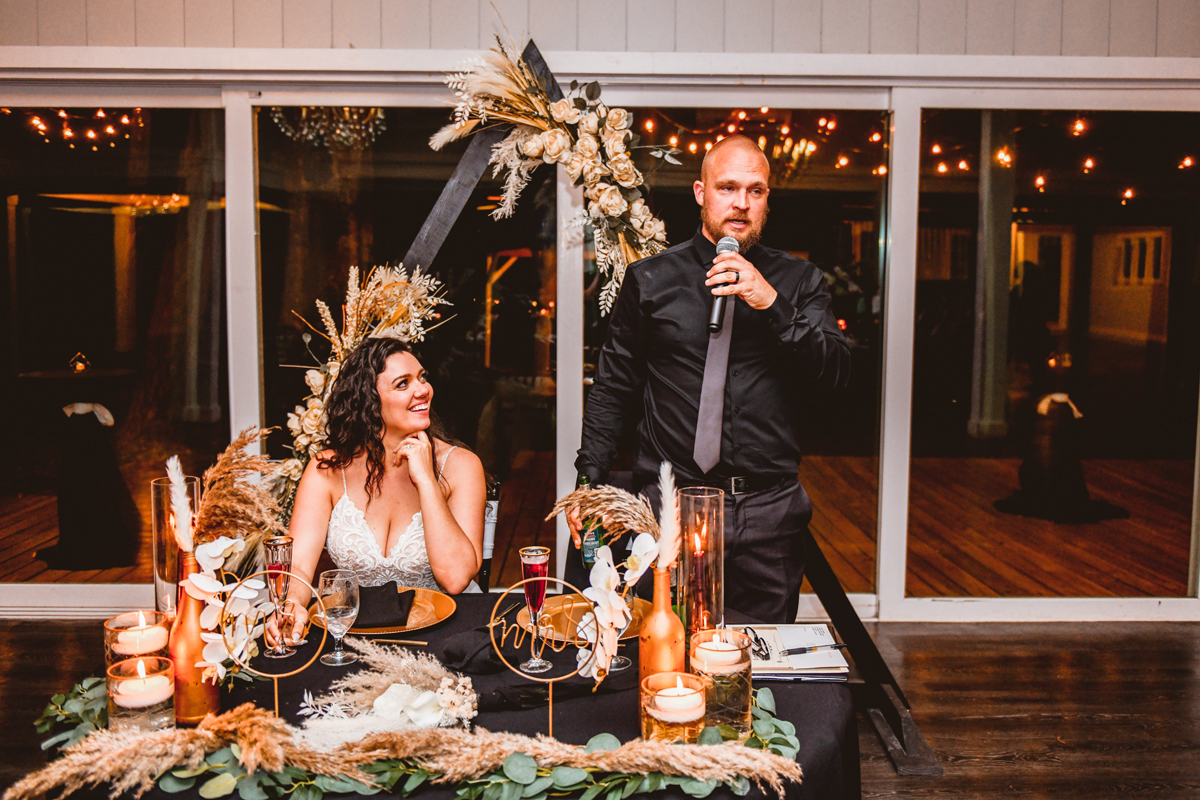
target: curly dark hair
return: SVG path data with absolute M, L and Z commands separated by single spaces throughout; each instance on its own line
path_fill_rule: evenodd
M 400 353 L 413 353 L 407 343 L 391 338 L 366 339 L 359 344 L 342 363 L 326 406 L 328 447 L 333 453 L 318 457 L 318 469 L 345 469 L 364 451 L 367 458 L 367 475 L 366 488 L 368 500 L 380 494 L 385 467 L 385 450 L 382 437 L 384 426 L 381 403 L 377 386 L 377 377 L 384 371 L 388 357 Z M 428 434 L 431 440 L 431 457 L 436 471 L 436 455 L 433 440 L 446 438 L 442 426 L 431 413 Z

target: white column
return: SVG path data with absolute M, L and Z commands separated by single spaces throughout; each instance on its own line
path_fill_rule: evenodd
M 250 91 L 224 91 L 225 124 L 226 307 L 231 437 L 248 427 L 263 424 L 262 372 L 262 342 L 258 241 L 256 135 L 253 101 Z
M 575 488 L 576 472 L 574 463 L 581 439 L 583 408 L 583 348 L 584 344 L 583 271 L 583 238 L 582 229 L 571 227 L 570 223 L 583 208 L 582 189 L 573 186 L 563 166 L 557 167 L 557 293 L 555 314 L 556 328 L 556 404 L 557 420 L 556 443 L 556 496 L 561 497 Z M 565 573 L 566 558 L 572 547 L 565 519 L 560 515 L 556 520 L 556 575 L 561 578 Z
M 968 429 L 970 436 L 979 438 L 1002 437 L 1007 433 L 1006 407 L 1008 384 L 1008 364 L 1007 347 L 1011 260 L 1012 212 L 1015 190 L 1014 169 L 997 161 L 997 153 L 1004 149 L 1015 158 L 1013 138 L 1014 118 L 1011 112 L 983 110 L 981 114 L 981 149 L 978 190 L 979 213 L 978 218 L 972 403 Z
M 881 428 L 876 585 L 879 604 L 878 617 L 881 622 L 894 617 L 905 595 L 911 422 L 912 372 L 915 314 L 921 108 L 914 93 L 897 88 L 892 95 L 892 131 L 890 151 L 887 266 L 885 274 L 883 402 Z

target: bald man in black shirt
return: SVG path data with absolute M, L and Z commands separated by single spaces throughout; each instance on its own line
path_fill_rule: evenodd
M 657 471 L 662 460 L 671 462 L 680 486 L 701 485 L 725 489 L 725 604 L 764 622 L 793 622 L 805 563 L 801 536 L 812 515 L 809 499 L 798 479 L 796 393 L 844 388 L 851 354 L 830 310 L 831 301 L 822 271 L 807 261 L 758 245 L 767 217 L 769 163 L 752 140 L 739 135 L 718 142 L 706 156 L 694 189 L 702 224 L 693 239 L 629 266 L 615 307 L 585 410 L 582 443 L 575 467 L 595 485 L 605 482 L 627 417 L 635 402 L 643 405 L 634 470 L 634 484 L 657 505 Z M 721 333 L 709 335 L 707 324 L 714 296 L 729 297 Z M 739 241 L 740 252 L 716 253 L 716 243 L 727 235 Z M 716 340 L 726 337 L 727 366 L 713 353 Z M 707 363 L 711 388 L 701 402 Z M 578 519 L 569 523 L 578 546 Z

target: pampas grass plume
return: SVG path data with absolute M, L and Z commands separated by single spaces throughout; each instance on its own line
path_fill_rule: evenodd
M 175 519 L 175 536 L 182 551 L 192 552 L 194 548 L 192 532 L 192 510 L 190 505 L 186 483 L 178 456 L 172 456 L 167 462 L 167 472 L 170 483 L 171 508 Z
M 675 482 L 670 462 L 664 461 L 661 466 L 659 483 L 661 499 L 659 528 L 660 532 L 658 541 L 660 554 L 657 564 L 658 569 L 671 568 L 678 556 L 680 547 L 678 511 Z

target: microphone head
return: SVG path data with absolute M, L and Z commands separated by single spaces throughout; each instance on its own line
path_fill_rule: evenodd
M 727 236 L 722 238 L 717 242 L 716 251 L 718 254 L 728 252 L 740 252 L 740 244 L 735 238 Z

